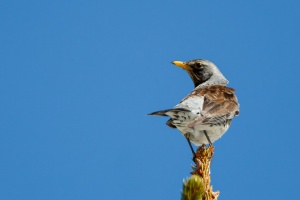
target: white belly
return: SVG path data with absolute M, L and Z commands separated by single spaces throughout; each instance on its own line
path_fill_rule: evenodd
M 177 126 L 177 127 L 183 135 L 190 139 L 191 142 L 197 146 L 199 146 L 203 144 L 209 144 L 209 143 L 205 135 L 203 130 L 206 130 L 208 136 L 212 143 L 217 140 L 228 130 L 229 126 L 229 125 L 222 125 L 218 126 L 212 126 L 214 127 L 206 126 L 202 126 L 194 128 L 181 127 Z

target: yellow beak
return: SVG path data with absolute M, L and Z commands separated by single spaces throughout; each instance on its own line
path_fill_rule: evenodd
M 174 61 L 171 63 L 177 66 L 186 70 L 192 70 L 192 68 L 184 62 L 178 61 Z

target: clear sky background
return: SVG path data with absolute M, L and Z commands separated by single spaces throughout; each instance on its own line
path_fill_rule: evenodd
M 240 117 L 235 118 L 228 132 L 215 143 L 215 155 L 211 170 L 213 190 L 221 190 L 220 199 L 236 200 L 271 199 L 299 199 L 300 139 L 299 123 L 300 24 L 300 2 L 295 0 L 279 1 L 275 0 L 229 1 L 194 0 L 188 1 L 155 0 L 149 1 L 95 1 L 21 0 L 15 1 L 1 1 L 0 6 L 0 167 L 0 200 L 37 200 L 136 199 L 151 200 L 180 199 L 183 179 L 189 176 L 192 155 L 184 137 L 176 130 L 168 128 L 165 124 L 166 118 L 152 117 L 145 115 L 156 110 L 171 108 L 193 89 L 193 85 L 187 73 L 169 62 L 176 60 L 185 61 L 198 58 L 212 60 L 230 81 L 229 86 L 235 88 L 241 105 Z

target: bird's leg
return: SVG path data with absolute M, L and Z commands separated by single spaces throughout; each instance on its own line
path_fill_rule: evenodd
M 211 141 L 205 129 L 204 131 L 203 131 L 209 143 L 209 146 L 213 146 Z
M 195 157 L 195 152 L 188 137 L 186 137 L 187 140 L 190 148 L 192 152 L 193 156 L 193 161 Z

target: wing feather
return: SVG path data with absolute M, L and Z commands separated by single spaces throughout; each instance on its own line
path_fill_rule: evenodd
M 199 125 L 207 125 L 222 124 L 230 120 L 239 113 L 239 105 L 236 97 L 234 94 L 235 90 L 231 88 L 224 86 L 206 86 L 208 87 L 196 89 L 191 95 L 203 95 L 204 97 L 203 109 L 199 116 L 187 126 L 192 127 Z

